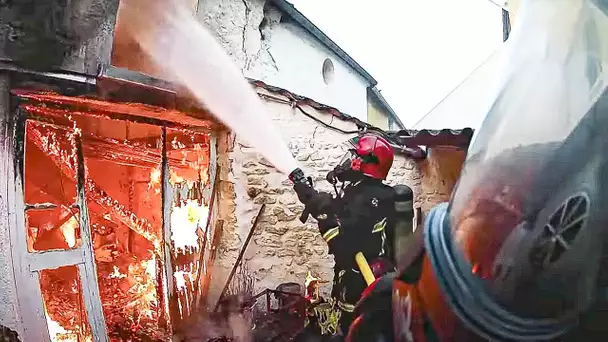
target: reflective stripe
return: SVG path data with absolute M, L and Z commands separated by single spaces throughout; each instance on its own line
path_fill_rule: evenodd
M 334 227 L 325 232 L 322 236 L 325 241 L 328 242 L 334 238 L 339 235 L 339 227 Z
M 348 312 L 354 312 L 355 308 L 355 305 L 340 301 L 338 301 L 338 307 L 342 310 Z
M 383 220 L 375 224 L 373 227 L 372 233 L 375 233 L 380 232 L 385 230 L 386 224 L 386 218 L 383 219 Z

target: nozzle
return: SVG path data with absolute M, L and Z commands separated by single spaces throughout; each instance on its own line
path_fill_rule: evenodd
M 295 168 L 288 176 L 289 180 L 293 182 L 293 183 L 297 183 L 306 182 L 306 177 L 304 173 L 300 168 Z

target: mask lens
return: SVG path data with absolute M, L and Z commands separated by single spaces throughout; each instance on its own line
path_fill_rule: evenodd
M 343 166 L 341 167 L 346 167 L 350 168 L 350 166 L 352 162 L 356 156 L 356 154 L 354 150 L 348 150 L 350 151 L 346 152 L 340 161 L 338 165 Z

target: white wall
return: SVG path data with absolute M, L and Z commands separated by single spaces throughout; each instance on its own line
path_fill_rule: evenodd
M 336 55 L 316 40 L 302 28 L 292 23 L 279 23 L 270 33 L 267 52 L 273 56 L 275 68 L 268 68 L 260 63 L 256 63 L 246 72 L 247 76 L 254 78 L 315 100 L 316 101 L 337 108 L 341 111 L 365 121 L 367 117 L 366 90 L 368 82 Z M 325 83 L 322 73 L 323 63 L 327 57 L 332 61 L 334 68 L 333 76 L 329 84 Z
M 199 17 L 212 31 L 233 59 L 241 68 L 246 76 L 309 98 L 326 105 L 334 107 L 345 113 L 367 121 L 366 89 L 369 83 L 336 55 L 315 39 L 312 35 L 295 23 L 280 21 L 282 13 L 270 5 L 264 10 L 265 0 L 207 0 L 202 2 L 199 8 Z M 322 73 L 323 62 L 327 57 L 333 62 L 334 74 L 332 81 L 328 85 L 324 81 Z

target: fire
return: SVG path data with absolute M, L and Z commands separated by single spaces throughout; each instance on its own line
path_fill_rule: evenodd
M 60 227 L 60 229 L 69 247 L 72 248 L 76 245 L 76 231 L 79 227 L 78 220 L 74 215 Z
M 310 270 L 308 270 L 306 275 L 305 282 L 306 294 L 306 298 L 311 302 L 316 302 L 320 300 L 319 284 L 321 281 L 321 279 L 314 276 L 312 274 Z
M 49 337 L 52 342 L 92 342 L 92 336 L 86 336 L 83 338 L 79 338 L 78 333 L 64 329 L 58 322 L 54 321 L 47 316 L 47 324 L 49 331 Z
M 319 282 L 320 280 L 321 279 L 313 276 L 311 271 L 309 269 L 306 274 L 305 283 L 305 287 L 307 287 L 308 289 L 309 284 L 310 286 L 312 282 Z
M 126 309 L 133 309 L 135 308 L 141 313 L 137 320 L 141 319 L 142 316 L 152 319 L 154 315 L 155 309 L 158 303 L 156 296 L 156 286 L 153 280 L 155 276 L 155 260 L 152 259 L 138 264 L 133 264 L 129 265 L 129 273 L 135 282 L 128 292 L 133 295 L 134 300 L 127 304 Z
M 76 266 L 67 266 L 51 270 L 44 270 L 40 271 L 41 291 L 44 299 L 43 303 L 47 321 L 47 324 L 51 341 L 65 341 L 74 342 L 91 341 L 90 330 L 86 319 L 87 315 L 81 293 L 81 286 L 78 277 L 78 272 Z
M 200 272 L 205 274 L 207 264 L 198 260 L 204 250 L 213 250 L 208 246 L 201 246 L 201 242 L 211 243 L 211 231 L 204 231 L 209 214 L 209 204 L 203 194 L 209 184 L 210 137 L 206 134 L 180 132 L 168 129 L 167 151 L 168 175 L 163 174 L 161 161 L 163 157 L 158 139 L 161 131 L 158 127 L 130 122 L 127 129 L 113 129 L 125 124 L 119 120 L 111 121 L 74 113 L 66 117 L 69 125 L 60 119 L 50 124 L 27 120 L 25 171 L 26 202 L 31 204 L 51 202 L 61 209 L 56 217 L 33 218 L 28 224 L 28 243 L 44 240 L 61 240 L 61 249 L 78 247 L 81 239 L 79 213 L 75 206 L 77 184 L 84 184 L 85 201 L 91 232 L 102 309 L 110 342 L 139 340 L 164 341 L 170 337 L 172 319 L 168 297 L 168 280 L 163 269 L 165 263 L 172 263 L 178 295 L 177 301 L 179 313 L 185 319 L 194 309 L 195 298 L 202 292 L 201 287 L 194 287 Z M 40 285 L 44 298 L 51 341 L 91 341 L 90 330 L 77 267 L 71 266 L 49 272 L 41 271 Z M 167 194 L 172 197 L 171 225 L 172 260 L 165 260 L 162 208 L 163 176 L 167 176 L 174 189 Z M 84 166 L 84 174 L 79 173 L 77 166 Z M 43 117 L 45 109 L 41 109 L 36 115 Z M 84 165 L 76 165 L 80 159 Z
M 188 248 L 198 249 L 198 238 L 197 231 L 200 225 L 206 223 L 207 217 L 209 215 L 208 208 L 204 205 L 199 204 L 197 200 L 188 200 L 185 205 L 173 207 L 171 214 L 171 223 L 172 231 L 171 238 L 174 244 L 175 249 L 180 249 L 185 250 Z
M 160 167 L 159 167 L 152 169 L 150 176 L 149 187 L 147 188 L 151 189 L 160 190 L 161 176 L 161 172 Z
M 110 278 L 117 279 L 122 279 L 127 277 L 127 275 L 120 272 L 119 268 L 116 266 L 114 266 L 114 270 L 109 276 Z

